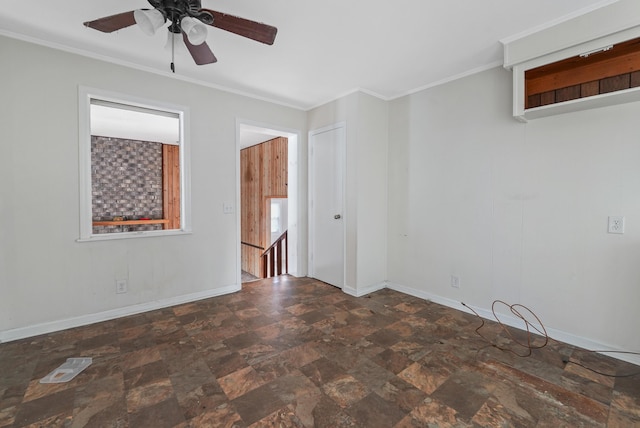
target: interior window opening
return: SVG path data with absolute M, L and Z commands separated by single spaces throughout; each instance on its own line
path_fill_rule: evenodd
M 88 132 L 81 147 L 81 155 L 86 163 L 84 179 L 84 207 L 81 230 L 81 239 L 127 237 L 131 235 L 152 235 L 170 231 L 185 231 L 183 187 L 184 183 L 183 112 L 163 109 L 95 96 L 88 96 Z

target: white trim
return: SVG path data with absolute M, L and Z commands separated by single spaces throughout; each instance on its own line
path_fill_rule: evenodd
M 390 101 L 429 88 L 480 72 L 494 67 L 493 63 L 435 82 L 406 92 L 400 95 L 389 96 L 385 96 L 365 88 L 357 87 L 343 93 L 342 95 L 333 97 L 324 102 L 320 103 L 316 102 L 310 106 L 306 106 L 301 104 L 294 104 L 232 88 L 196 79 L 190 78 L 166 71 L 162 71 L 130 62 L 108 56 L 96 54 L 92 52 L 66 46 L 60 44 L 23 35 L 0 29 L 0 35 L 19 40 L 78 55 L 134 69 L 177 80 L 202 86 L 258 100 L 267 102 L 301 111 L 307 112 L 348 95 L 358 92 L 362 92 L 385 101 Z
M 97 54 L 93 52 L 63 45 L 49 41 L 27 36 L 2 29 L 0 29 L 0 35 L 30 43 L 62 51 L 97 60 L 106 62 L 149 73 L 222 91 L 258 100 L 263 101 L 290 108 L 305 111 L 305 107 L 300 105 L 293 104 L 272 98 L 258 95 L 237 89 L 193 78 L 186 77 L 169 71 L 158 70 L 153 68 L 134 63 L 110 56 Z
M 477 67 L 460 73 L 413 89 L 400 94 L 389 99 L 393 100 L 419 92 L 455 81 L 476 74 L 492 69 L 503 66 L 503 60 L 498 60 L 488 64 Z
M 155 69 L 108 56 L 95 54 L 95 53 L 23 35 L 0 29 L 0 35 L 38 45 L 118 65 L 145 72 L 230 93 L 306 112 L 355 93 L 360 92 L 370 95 L 385 101 L 390 101 L 447 83 L 494 68 L 498 65 L 503 65 L 503 60 L 495 61 L 463 72 L 404 92 L 396 95 L 386 96 L 365 88 L 357 87 L 344 92 L 340 95 L 332 97 L 323 102 L 315 102 L 311 105 L 295 104 L 263 96 L 217 84 L 183 76 L 169 72 Z M 512 38 L 508 37 L 500 41 L 507 44 Z M 605 5 L 620 0 L 606 0 Z M 522 33 L 522 37 L 528 34 Z M 514 36 L 514 41 L 518 38 Z
M 180 115 L 181 119 L 180 140 L 181 145 L 179 150 L 180 158 L 180 165 L 181 191 L 180 200 L 181 204 L 180 223 L 182 232 L 192 232 L 191 177 L 191 125 L 190 120 L 191 116 L 189 107 L 174 105 L 174 108 L 178 108 L 182 111 Z
M 387 282 L 387 288 L 409 295 L 417 297 L 443 305 L 451 308 L 456 309 L 463 311 L 467 311 L 465 307 L 458 301 L 451 299 L 443 297 L 424 291 L 412 288 L 402 285 L 390 282 Z
M 343 241 L 343 263 L 342 284 L 341 289 L 347 288 L 346 273 L 347 247 L 346 244 L 347 220 L 348 214 L 346 210 L 346 182 L 347 140 L 347 125 L 345 121 L 341 121 L 308 132 L 308 189 L 308 246 L 308 268 L 309 276 L 313 278 L 313 254 L 312 250 L 315 236 L 314 213 L 312 208 L 313 202 L 313 190 L 314 182 L 313 178 L 314 174 L 313 163 L 313 149 L 312 145 L 313 137 L 319 134 L 335 130 L 342 129 L 344 138 L 340 143 L 342 146 L 339 151 L 341 164 L 339 166 L 342 177 L 342 219 L 343 229 L 342 233 Z
M 368 285 L 370 286 L 354 288 L 346 285 L 343 289 L 343 292 L 352 296 L 357 297 L 361 297 L 374 292 L 384 289 L 388 287 L 388 283 L 385 281 L 379 283 Z
M 191 232 L 190 132 L 190 111 L 188 107 L 156 100 L 152 100 L 114 92 L 80 85 L 78 89 L 78 114 L 79 122 L 78 127 L 79 165 L 79 211 L 80 215 L 79 236 L 76 242 L 89 242 L 103 240 L 125 239 L 156 236 L 164 236 L 180 234 L 187 234 Z M 111 102 L 149 109 L 164 111 L 177 115 L 179 119 L 180 173 L 181 178 L 180 201 L 181 205 L 180 230 L 172 230 L 146 231 L 127 233 L 93 234 L 91 205 L 92 201 L 91 180 L 91 139 L 90 112 L 91 102 L 93 98 Z
M 604 0 L 597 3 L 578 10 L 566 15 L 547 22 L 524 31 L 504 38 L 499 40 L 500 43 L 507 44 L 555 26 L 562 23 L 573 19 L 619 1 L 620 0 Z
M 91 169 L 91 133 L 90 116 L 91 96 L 88 88 L 79 85 L 78 92 L 78 109 L 79 121 L 78 125 L 79 167 L 79 241 L 89 239 L 92 235 L 92 227 L 91 222 L 92 218 Z
M 91 242 L 106 241 L 126 239 L 149 238 L 168 236 L 187 235 L 191 235 L 192 231 L 184 231 L 175 229 L 177 230 L 162 230 L 150 231 L 128 232 L 97 234 L 92 235 L 87 238 L 82 238 L 76 239 L 76 242 L 82 243 Z
M 513 94 L 513 116 L 518 120 L 526 124 L 527 120 L 524 116 L 525 98 L 525 82 L 524 78 L 525 74 L 521 66 L 514 66 L 512 70 Z
M 357 289 L 349 286 L 344 286 L 342 289 L 344 293 L 355 297 L 360 297 L 357 292 Z
M 627 351 L 611 345 L 573 334 L 556 329 L 546 328 L 549 337 L 567 344 L 589 350 L 616 351 Z M 421 290 L 416 289 L 402 285 L 388 282 L 387 288 L 430 301 L 455 309 L 460 310 L 464 312 L 473 314 L 473 312 L 464 306 L 458 301 L 440 296 Z M 640 365 L 640 355 L 608 352 L 602 354 L 624 361 L 629 362 L 633 364 Z M 512 316 L 500 314 L 500 320 L 506 325 L 523 330 L 523 325 L 522 320 Z M 492 310 L 488 309 L 482 308 L 469 305 L 469 307 L 476 311 L 482 318 L 495 321 Z
M 241 151 L 240 130 L 242 126 L 242 120 L 236 117 L 236 133 L 235 138 L 236 142 L 235 153 L 235 198 L 236 230 L 235 245 L 236 243 L 236 282 L 242 285 L 242 247 L 241 243 L 242 239 L 241 216 L 241 178 L 240 174 L 241 166 Z
M 323 102 L 316 103 L 312 106 L 304 109 L 307 112 L 324 105 L 356 93 L 364 93 L 384 101 L 389 101 L 393 99 L 392 97 L 388 97 L 367 89 L 365 88 L 357 87 L 350 90 L 346 91 Z
M 7 342 L 54 332 L 71 328 L 83 326 L 127 316 L 134 315 L 146 312 L 151 311 L 219 296 L 236 292 L 241 290 L 240 283 L 219 288 L 193 293 L 159 300 L 105 311 L 93 314 L 89 314 L 71 318 L 42 323 L 30 326 L 2 331 L 0 331 L 0 343 Z
M 439 80 L 414 88 L 396 95 L 384 96 L 373 91 L 363 88 L 355 88 L 331 99 L 322 103 L 316 104 L 312 107 L 304 109 L 307 112 L 324 105 L 355 93 L 361 92 L 388 102 L 429 89 L 436 87 L 461 79 L 489 70 L 503 66 L 505 62 L 501 59 L 492 62 Z

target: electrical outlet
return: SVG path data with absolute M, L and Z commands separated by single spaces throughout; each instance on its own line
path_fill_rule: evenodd
M 116 293 L 118 294 L 122 294 L 127 293 L 127 288 L 128 288 L 127 284 L 127 280 L 123 279 L 119 280 L 116 280 Z
M 223 202 L 223 213 L 226 214 L 232 214 L 234 211 L 234 206 L 232 203 L 228 202 Z
M 460 288 L 460 277 L 456 275 L 451 275 L 450 281 L 451 287 L 456 288 Z
M 608 233 L 619 234 L 623 234 L 625 227 L 625 216 L 608 216 Z

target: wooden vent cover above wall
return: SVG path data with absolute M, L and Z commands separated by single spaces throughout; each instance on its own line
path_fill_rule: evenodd
M 525 109 L 533 108 L 623 90 L 640 86 L 640 37 L 579 55 L 541 66 L 525 71 Z

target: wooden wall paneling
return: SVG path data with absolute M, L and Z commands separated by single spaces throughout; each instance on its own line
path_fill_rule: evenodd
M 261 183 L 261 163 L 259 150 L 255 146 L 241 150 L 241 240 L 244 244 L 242 246 L 242 269 L 256 276 L 260 276 L 259 256 L 262 253 L 260 237 L 260 226 L 259 222 L 261 217 L 260 203 L 256 204 L 256 195 L 259 195 Z
M 261 277 L 261 272 L 260 257 L 263 251 L 264 250 L 259 249 L 246 245 L 242 245 L 242 270 L 248 272 L 257 277 Z
M 528 109 L 550 104 L 558 103 L 576 99 L 588 97 L 606 93 L 619 91 L 640 86 L 640 71 L 605 78 L 593 81 L 536 94 L 528 95 L 526 101 L 526 108 Z
M 162 186 L 163 200 L 163 217 L 170 221 L 163 226 L 166 229 L 180 229 L 180 163 L 179 146 L 173 145 L 163 144 L 162 148 L 163 164 L 163 182 Z
M 271 169 L 269 173 L 272 181 L 271 194 L 280 195 L 287 195 L 287 148 L 288 140 L 285 138 L 278 138 L 268 147 L 270 157 L 272 161 L 271 164 Z
M 526 72 L 526 79 L 527 93 L 531 94 L 558 89 L 582 83 L 628 73 L 640 70 L 640 51 L 633 51 L 619 56 L 607 58 L 607 53 L 596 54 L 587 58 L 574 58 L 534 69 Z M 555 64 L 567 63 L 570 67 L 557 68 Z
M 261 276 L 261 269 L 259 263 L 259 257 L 264 249 L 260 235 L 261 231 L 261 226 L 262 210 L 259 197 L 260 198 L 262 183 L 262 159 L 260 146 L 252 146 L 241 151 L 241 238 L 243 243 L 242 248 L 243 269 L 248 272 L 256 276 Z
M 640 37 L 617 44 L 606 50 L 591 53 L 587 55 L 579 55 L 548 64 L 525 71 L 525 109 L 598 95 L 606 93 L 619 91 L 640 86 Z M 555 93 L 554 99 L 551 98 L 551 92 Z
M 568 87 L 555 90 L 555 102 L 562 102 L 580 98 L 581 96 L 581 85 L 576 85 Z
M 600 81 L 600 93 L 605 93 L 617 91 L 627 89 L 630 87 L 630 74 L 625 74 L 602 79 Z
M 541 94 L 541 104 L 539 105 L 546 105 L 555 103 L 555 91 L 551 91 L 545 92 Z
M 258 246 L 261 246 L 259 235 L 259 221 L 261 213 L 259 201 L 256 201 L 256 195 L 260 195 L 261 177 L 261 165 L 259 152 L 255 146 L 241 150 L 241 241 Z
M 581 84 L 581 97 L 586 97 L 598 95 L 600 90 L 600 84 L 599 80 L 595 80 L 597 81 L 593 81 Z
M 584 57 L 579 55 L 543 65 L 526 71 L 528 78 L 532 79 L 573 70 L 601 64 L 606 61 L 613 61 L 622 60 L 621 62 L 629 62 L 629 55 L 633 55 L 640 52 L 640 37 L 615 44 L 611 49 L 593 52 Z M 624 73 L 624 70 L 619 72 L 614 72 L 612 75 Z M 604 76 L 599 76 L 596 78 L 601 78 Z
M 244 244 L 249 238 L 248 229 L 249 231 L 249 212 L 248 205 L 249 207 L 248 195 L 250 194 L 248 189 L 251 176 L 248 168 L 249 154 L 247 150 L 241 150 L 240 155 L 241 156 L 240 163 L 241 198 L 240 206 L 241 214 L 241 266 L 242 270 L 253 274 L 253 268 L 250 264 L 249 255 L 249 247 Z
M 525 108 L 530 109 L 528 108 L 533 108 L 541 106 L 541 94 L 528 95 Z
M 281 138 L 279 151 L 278 156 L 280 166 L 278 170 L 279 173 L 278 178 L 278 194 L 288 195 L 288 140 L 285 138 Z
M 272 157 L 272 152 L 271 148 L 275 140 L 271 140 L 258 146 L 262 157 L 262 168 L 261 185 L 259 197 L 259 200 L 261 215 L 259 220 L 260 224 L 260 243 L 265 249 L 269 247 L 269 235 L 267 232 L 267 217 L 270 213 L 265 208 L 263 201 L 265 196 L 271 193 L 271 189 L 273 184 L 271 175 L 273 166 L 276 162 Z
M 278 137 L 261 144 L 247 148 L 241 150 L 241 241 L 264 249 L 269 246 L 270 230 L 269 225 L 270 215 L 265 205 L 265 197 L 269 195 L 287 195 L 286 187 L 287 173 L 287 138 Z M 259 258 L 261 251 L 248 245 L 242 245 L 242 265 L 244 270 L 257 276 L 261 276 L 262 270 Z
M 247 206 L 248 208 L 248 200 L 249 190 L 248 183 L 251 177 L 247 167 L 249 154 L 247 150 L 241 150 L 240 155 L 240 182 L 241 188 L 240 195 L 241 201 L 240 200 L 241 219 L 241 242 L 247 242 L 247 225 L 249 220 Z
M 170 210 L 169 205 L 169 179 L 168 175 L 169 169 L 169 157 L 167 149 L 168 145 L 162 145 L 162 189 L 163 211 L 163 218 L 168 219 Z M 163 225 L 163 229 L 169 229 L 169 223 Z

